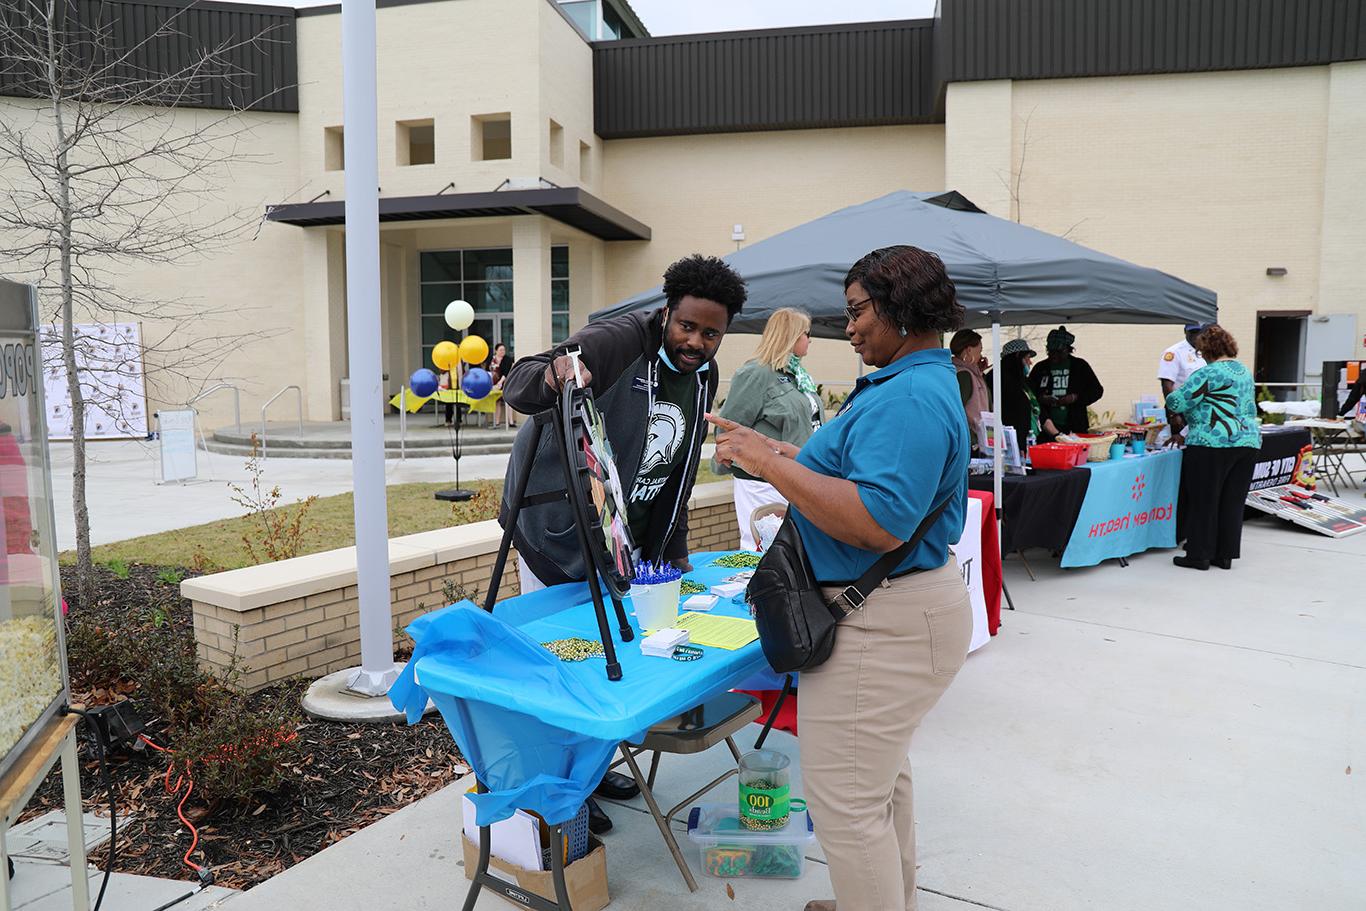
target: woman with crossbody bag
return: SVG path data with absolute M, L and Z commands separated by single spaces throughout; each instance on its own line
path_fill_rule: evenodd
M 840 909 L 903 911 L 916 907 L 914 828 L 909 750 L 912 734 L 963 665 L 971 634 L 971 615 L 966 587 L 947 550 L 964 528 L 969 443 L 955 371 L 940 334 L 958 328 L 964 314 L 939 257 L 915 247 L 896 246 L 873 251 L 851 267 L 845 279 L 848 338 L 865 363 L 877 370 L 861 378 L 839 414 L 814 434 L 800 450 L 724 420 L 708 416 L 721 430 L 715 456 L 773 484 L 790 502 L 788 533 L 799 537 L 811 575 L 838 616 L 830 649 L 802 668 L 798 721 L 802 737 L 803 784 Z M 808 904 L 807 911 L 831 911 L 836 903 L 819 899 Z M 900 559 L 882 569 L 883 555 L 900 551 Z M 880 587 L 870 575 L 887 574 Z

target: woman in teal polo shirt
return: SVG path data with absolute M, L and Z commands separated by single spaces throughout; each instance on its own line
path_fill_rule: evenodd
M 1207 362 L 1166 398 L 1165 409 L 1186 418 L 1187 434 L 1183 456 L 1178 516 L 1186 535 L 1186 554 L 1173 557 L 1174 564 L 1205 571 L 1212 565 L 1231 570 L 1233 560 L 1239 557 L 1245 502 L 1262 442 L 1252 375 L 1237 359 L 1238 345 L 1228 332 L 1215 323 L 1199 333 L 1193 344 Z
M 967 590 L 947 548 L 958 540 L 964 525 L 969 443 L 955 370 L 940 334 L 957 329 L 964 313 L 938 256 L 911 246 L 879 248 L 858 261 L 846 275 L 847 334 L 856 352 L 876 371 L 861 378 L 839 414 L 817 431 L 800 450 L 718 418 L 717 457 L 773 484 L 787 499 L 815 573 L 830 597 L 911 536 L 920 522 L 944 500 L 947 510 L 881 588 L 841 623 L 832 655 L 824 665 L 802 673 L 799 706 L 804 790 L 825 852 L 838 907 L 863 911 L 904 911 L 915 906 L 915 858 L 909 749 L 913 733 L 963 665 L 972 631 Z M 808 911 L 829 911 L 836 903 L 818 899 L 807 905 Z

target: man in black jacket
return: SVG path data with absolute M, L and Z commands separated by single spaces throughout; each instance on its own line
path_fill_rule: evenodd
M 1061 326 L 1048 333 L 1046 341 L 1047 359 L 1034 367 L 1029 379 L 1041 406 L 1041 420 L 1051 419 L 1061 433 L 1075 434 L 1089 432 L 1088 408 L 1103 396 L 1104 390 L 1090 364 L 1073 354 L 1075 336 Z
M 533 414 L 555 405 L 561 386 L 575 375 L 574 361 L 564 352 L 578 348 L 580 380 L 591 388 L 616 457 L 633 539 L 644 561 L 668 561 L 687 571 L 687 505 L 706 433 L 705 413 L 711 410 L 719 380 L 714 354 L 747 296 L 742 278 L 718 258 L 693 255 L 672 264 L 664 274 L 665 307 L 592 322 L 553 350 L 518 360 L 504 383 L 504 401 L 521 413 Z M 587 575 L 568 502 L 554 499 L 520 510 L 514 534 L 522 591 L 586 579 Z M 553 434 L 541 433 L 540 445 L 533 454 L 534 422 L 528 421 L 517 436 L 507 470 L 499 523 L 505 521 L 519 466 L 534 459 L 525 494 L 528 499 L 565 490 L 563 474 Z M 600 795 L 625 800 L 639 791 L 628 777 L 609 773 L 597 790 Z M 591 800 L 590 821 L 594 832 L 607 831 L 612 823 Z

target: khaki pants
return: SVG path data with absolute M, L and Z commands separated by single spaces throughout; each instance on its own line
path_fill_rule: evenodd
M 915 840 L 909 748 L 914 730 L 942 695 L 965 660 L 971 636 L 971 614 L 967 591 L 952 557 L 943 569 L 901 577 L 876 590 L 862 609 L 841 622 L 832 656 L 824 665 L 801 674 L 798 707 L 803 785 L 818 839 L 824 849 L 839 911 L 915 911 Z

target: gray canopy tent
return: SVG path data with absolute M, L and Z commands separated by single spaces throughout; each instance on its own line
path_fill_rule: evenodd
M 842 209 L 754 244 L 724 258 L 747 280 L 748 300 L 731 331 L 761 333 L 769 316 L 780 307 L 799 307 L 812 315 L 812 335 L 827 338 L 845 338 L 843 279 L 850 265 L 870 250 L 894 244 L 910 244 L 936 253 L 943 261 L 967 315 L 967 327 L 992 327 L 993 351 L 1000 352 L 1000 326 L 1068 323 L 1179 324 L 1214 322 L 1217 311 L 1217 294 L 1163 272 L 1131 263 L 1033 228 L 989 215 L 956 191 L 937 193 L 897 191 L 868 202 Z M 665 303 L 661 287 L 655 288 L 592 314 L 594 320 Z M 1002 446 L 994 446 L 996 514 L 1000 521 Z M 996 426 L 1001 426 L 1000 370 L 992 371 Z

